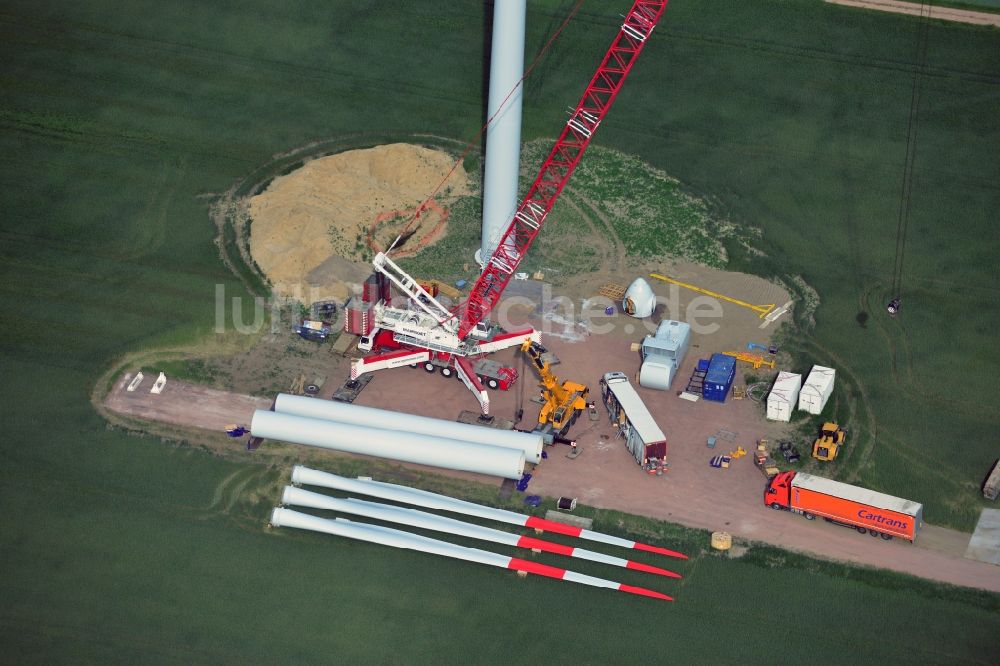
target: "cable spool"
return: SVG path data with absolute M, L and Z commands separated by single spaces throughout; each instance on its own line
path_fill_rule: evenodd
M 713 532 L 711 536 L 711 547 L 716 550 L 725 551 L 730 549 L 732 545 L 732 538 L 730 534 L 726 532 Z

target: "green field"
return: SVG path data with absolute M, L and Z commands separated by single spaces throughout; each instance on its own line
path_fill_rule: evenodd
M 724 238 L 736 236 L 739 242 L 749 242 L 745 229 L 735 229 L 712 216 L 706 203 L 684 191 L 679 182 L 635 158 L 601 146 L 591 146 L 561 198 L 562 204 L 554 207 L 536 241 L 520 268 L 528 272 L 541 271 L 558 287 L 566 285 L 572 277 L 612 268 L 605 263 L 620 247 L 629 258 L 656 259 L 670 256 L 719 268 L 725 265 Z M 447 237 L 413 256 L 401 260 L 401 266 L 413 275 L 436 275 L 445 280 L 476 279 L 474 267 L 468 269 L 469 259 L 480 246 L 483 206 L 477 169 L 473 168 L 477 194 L 458 198 L 451 206 Z M 528 142 L 521 153 L 521 192 L 528 191 L 554 141 L 553 137 Z M 581 210 L 590 222 L 582 219 Z
M 467 140 L 483 122 L 481 3 L 67 3 L 10 1 L 0 11 L 3 96 L 0 105 L 4 215 L 0 219 L 0 393 L 5 411 L 0 501 L 0 640 L 11 663 L 68 661 L 409 663 L 478 662 L 612 663 L 640 659 L 736 662 L 809 658 L 816 662 L 993 663 L 1000 649 L 999 596 L 960 591 L 900 576 L 829 565 L 759 546 L 735 561 L 698 554 L 708 535 L 635 521 L 626 524 L 695 553 L 681 584 L 622 576 L 675 594 L 680 602 L 670 605 L 410 554 L 262 527 L 287 472 L 109 428 L 88 402 L 98 377 L 124 353 L 200 341 L 213 330 L 215 284 L 239 294 L 242 282 L 220 262 L 208 209 L 218 195 L 283 153 L 319 140 L 352 147 L 422 133 Z M 877 417 L 874 432 L 854 423 L 867 454 L 849 457 L 840 473 L 925 503 L 928 521 L 970 529 L 979 506 L 977 485 L 995 455 L 996 415 L 988 402 L 999 365 L 989 341 L 998 327 L 996 237 L 990 222 L 1000 203 L 1000 93 L 999 30 L 935 23 L 930 29 L 901 319 L 880 318 L 891 270 L 917 24 L 912 19 L 837 8 L 811 0 L 770 3 L 721 3 L 675 0 L 598 137 L 599 143 L 648 162 L 711 203 L 722 218 L 763 229 L 764 258 L 749 258 L 729 247 L 733 268 L 802 277 L 821 294 L 815 327 L 798 336 L 801 353 L 838 366 Z M 524 139 L 552 136 L 579 95 L 624 8 L 589 1 L 527 83 Z M 531 2 L 528 53 L 534 55 L 573 3 Z M 602 511 L 596 527 L 618 532 L 618 517 Z M 864 329 L 855 320 L 863 307 L 872 315 Z M 578 567 L 611 578 L 617 571 Z

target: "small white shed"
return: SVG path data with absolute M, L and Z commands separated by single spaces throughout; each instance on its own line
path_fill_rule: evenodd
M 800 374 L 782 371 L 777 377 L 767 398 L 766 411 L 766 419 L 771 420 L 789 422 L 798 400 L 803 378 Z
M 798 409 L 806 411 L 811 414 L 820 414 L 827 402 L 833 390 L 835 378 L 835 370 L 828 367 L 814 365 L 799 393 Z

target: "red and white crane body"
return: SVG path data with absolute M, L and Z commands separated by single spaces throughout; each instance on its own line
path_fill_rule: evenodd
M 540 343 L 540 333 L 531 328 L 511 333 L 502 332 L 490 326 L 488 318 L 522 261 L 609 109 L 667 4 L 667 0 L 635 0 L 619 31 L 527 193 L 487 261 L 467 300 L 453 311 L 444 306 L 384 254 L 380 252 L 373 261 L 374 269 L 408 298 L 409 309 L 400 309 L 381 299 L 374 307 L 374 331 L 365 346 L 377 353 L 354 361 L 351 373 L 352 378 L 373 370 L 421 363 L 431 372 L 436 364 L 446 377 L 456 373 L 476 396 L 485 415 L 489 409 L 489 398 L 473 366 L 475 360 L 484 354 L 519 345 L 529 338 Z

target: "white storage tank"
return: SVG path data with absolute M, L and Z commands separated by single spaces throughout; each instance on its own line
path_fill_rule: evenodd
M 666 363 L 655 360 L 646 360 L 641 364 L 638 379 L 639 385 L 643 387 L 658 390 L 668 390 L 676 373 L 676 367 L 671 363 Z
M 789 422 L 798 400 L 802 383 L 802 378 L 800 374 L 782 371 L 777 377 L 767 398 L 766 417 L 769 420 Z
M 420 434 L 347 424 L 257 409 L 252 417 L 251 432 L 253 436 L 345 452 L 425 465 L 520 480 L 524 472 L 525 456 L 522 450 L 466 442 Z
M 835 378 L 835 369 L 827 367 L 814 365 L 799 393 L 798 409 L 816 415 L 821 413 L 827 402 L 833 390 Z
M 644 387 L 660 390 L 668 390 L 678 368 L 683 361 L 690 343 L 690 324 L 673 320 L 665 320 L 660 322 L 655 334 L 644 338 L 641 347 L 643 361 L 639 375 L 639 384 Z
M 626 447 L 641 466 L 652 460 L 666 461 L 667 443 L 663 433 L 624 373 L 620 372 L 609 372 L 604 375 L 600 382 L 602 397 L 612 422 L 619 431 L 625 442 Z
M 319 400 L 311 397 L 282 394 L 277 395 L 273 408 L 275 412 L 348 424 L 427 435 L 467 442 L 523 450 L 527 461 L 536 465 L 541 461 L 544 444 L 542 435 L 510 430 L 503 430 L 427 417 L 334 401 Z

